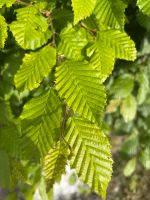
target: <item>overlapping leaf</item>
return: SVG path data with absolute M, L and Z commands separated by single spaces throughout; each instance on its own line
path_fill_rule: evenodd
M 95 42 L 91 47 L 87 49 L 87 54 L 90 58 L 90 62 L 94 68 L 100 71 L 100 78 L 102 82 L 111 74 L 114 66 L 115 59 L 115 55 L 111 48 L 110 48 L 103 44 L 103 43 L 98 36 Z
M 52 69 L 56 62 L 56 51 L 53 47 L 49 46 L 46 46 L 40 50 L 36 52 L 33 52 L 29 54 L 26 54 L 24 58 L 23 59 L 23 63 L 15 76 L 15 80 L 14 78 L 16 88 L 20 90 L 21 91 L 27 90 L 31 90 L 38 87 L 44 77 L 46 77 Z
M 36 5 L 32 5 L 22 8 L 16 10 L 17 14 L 17 20 L 11 23 L 10 25 L 10 29 L 19 45 L 24 49 L 31 49 L 33 50 L 40 47 L 47 42 L 47 40 L 51 37 L 51 33 L 48 29 L 48 26 L 47 19 L 41 15 Z
M 135 60 L 136 56 L 136 50 L 134 42 L 132 41 L 128 35 L 124 32 L 122 32 L 118 30 L 105 30 L 107 31 L 103 31 L 99 32 L 99 36 L 98 36 L 100 41 L 102 42 L 104 46 L 111 48 L 114 53 L 115 53 L 115 57 L 118 58 L 127 60 L 131 60 L 131 61 Z
M 108 140 L 101 130 L 94 124 L 89 121 L 85 120 L 81 118 L 74 117 L 69 119 L 67 123 L 66 132 L 66 140 L 72 149 L 71 167 L 76 169 L 77 173 L 85 183 L 89 185 L 92 191 L 94 191 L 101 195 L 105 198 L 106 193 L 106 189 L 110 180 L 111 176 L 112 168 L 112 162 L 110 150 L 110 146 Z
M 7 39 L 7 24 L 4 17 L 0 15 L 0 48 L 4 48 L 6 37 Z
M 128 5 L 121 0 L 98 0 L 96 5 L 95 8 L 94 13 L 100 24 L 103 24 L 108 27 L 119 29 L 124 29 L 125 18 L 125 14 L 124 14 L 126 6 Z
M 63 55 L 67 58 L 70 59 L 74 59 L 78 60 L 82 58 L 81 50 L 83 49 L 88 42 L 87 36 L 87 32 L 82 28 L 80 29 L 74 28 L 70 25 L 62 31 L 60 35 L 61 40 L 59 44 L 58 49 L 59 53 Z
M 20 137 L 19 125 L 18 121 L 14 119 L 11 110 L 11 106 L 10 108 L 9 102 L 7 102 L 3 100 L 0 99 L 0 149 L 5 151 L 6 152 L 10 155 L 14 157 L 19 157 L 20 155 L 20 141 L 19 137 Z
M 73 62 L 69 61 L 71 62 L 66 62 L 56 68 L 56 89 L 58 90 L 59 94 L 62 98 L 65 98 L 66 103 L 72 108 L 75 113 L 80 115 L 87 119 L 88 119 L 94 122 L 96 121 L 99 122 L 101 114 L 102 114 L 106 99 L 106 95 L 105 90 L 103 85 L 101 85 L 101 82 L 99 78 L 99 72 L 92 67 L 91 65 L 86 62 L 81 62 L 77 61 Z
M 65 173 L 65 167 L 67 164 L 67 158 L 70 152 L 66 144 L 62 142 L 58 142 L 58 143 L 55 147 L 55 148 L 50 149 L 48 153 L 45 157 L 44 159 L 43 172 L 44 175 L 48 184 L 48 187 L 52 187 L 55 182 L 56 181 L 60 178 L 63 173 Z
M 94 9 L 96 2 L 96 0 L 72 0 L 72 5 L 74 13 L 74 24 L 78 23 L 81 20 L 91 15 Z
M 150 1 L 148 0 L 138 0 L 137 3 L 137 4 L 142 12 L 145 14 L 150 15 Z
M 0 3 L 0 8 L 2 8 L 2 6 L 6 5 L 6 7 L 11 7 L 12 5 L 15 1 L 16 0 L 1 0 Z
M 61 103 L 54 90 L 54 89 L 51 88 L 47 91 L 46 91 L 41 95 L 37 97 L 32 98 L 24 107 L 23 112 L 21 116 L 22 122 L 22 126 L 23 138 L 25 138 L 25 139 L 22 145 L 24 150 L 25 150 L 29 151 L 30 147 L 30 146 L 26 139 L 27 138 L 29 138 L 35 146 L 37 146 L 41 154 L 43 156 L 58 139 L 60 135 L 61 116 L 62 114 Z

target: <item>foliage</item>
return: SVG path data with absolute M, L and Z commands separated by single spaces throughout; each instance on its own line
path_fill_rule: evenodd
M 135 44 L 129 35 L 133 36 L 125 25 L 130 22 L 130 16 L 126 13 L 125 9 L 137 9 L 136 18 L 139 24 L 144 24 L 143 20 L 149 21 L 148 15 L 143 17 L 143 13 L 149 15 L 149 3 L 145 0 L 139 0 L 136 8 L 134 3 L 126 0 L 81 0 L 64 1 L 30 0 L 2 0 L 0 4 L 0 106 L 0 136 L 1 172 L 8 172 L 6 178 L 1 175 L 0 186 L 13 192 L 19 185 L 21 196 L 26 199 L 32 199 L 34 193 L 37 188 L 43 187 L 42 197 L 47 200 L 50 194 L 46 189 L 50 190 L 55 183 L 65 171 L 65 167 L 67 163 L 73 168 L 75 168 L 78 175 L 91 189 L 106 199 L 106 190 L 112 174 L 112 167 L 111 148 L 105 132 L 103 114 L 106 103 L 106 92 L 104 80 L 108 91 L 108 100 L 111 99 L 110 103 L 107 108 L 107 112 L 118 110 L 115 106 L 120 106 L 120 112 L 126 122 L 137 123 L 139 130 L 148 129 L 149 122 L 145 128 L 145 120 L 150 113 L 145 116 L 142 105 L 149 106 L 149 86 L 148 67 L 149 57 L 145 56 L 144 48 L 138 52 L 138 59 L 134 64 L 133 71 L 127 67 L 127 72 L 117 69 L 115 75 L 108 79 L 113 70 L 116 59 L 121 59 L 132 61 L 136 60 L 136 51 Z M 148 135 L 140 135 L 135 126 L 131 125 L 132 134 L 124 145 L 129 146 L 125 150 L 133 153 L 134 157 L 140 153 L 140 160 L 146 168 L 150 168 L 146 160 L 150 152 L 146 142 Z M 118 118 L 107 114 L 104 119 L 112 126 L 112 121 Z M 145 69 L 140 69 L 142 60 L 146 58 Z M 133 158 L 128 164 L 127 169 L 133 164 L 137 160 Z M 138 112 L 143 116 L 133 121 Z M 139 145 L 139 137 L 142 137 L 143 143 Z M 142 151 L 136 150 L 142 146 L 145 145 Z M 134 145 L 129 151 L 131 140 Z M 129 176 L 134 170 L 134 166 L 130 171 Z M 42 181 L 44 176 L 46 183 Z M 133 76 L 137 72 L 136 78 Z
M 150 117 L 150 94 L 149 90 L 150 78 L 150 69 L 149 65 L 150 61 L 149 54 L 149 47 L 150 42 L 149 37 L 149 25 L 147 24 L 150 19 L 150 17 L 137 12 L 132 14 L 134 17 L 136 14 L 136 22 L 142 35 L 140 39 L 134 38 L 138 48 L 137 59 L 134 63 L 120 62 L 116 63 L 116 70 L 107 83 L 107 89 L 109 93 L 109 102 L 106 111 L 105 119 L 112 128 L 111 128 L 117 136 L 125 137 L 120 150 L 123 155 L 125 155 L 128 161 L 124 169 L 124 176 L 130 176 L 136 172 L 137 167 L 140 163 L 146 169 L 150 169 L 149 149 L 150 133 L 149 129 Z M 146 7 L 141 7 L 145 1 L 138 1 L 138 4 L 144 13 Z M 147 9 L 146 14 L 150 15 Z M 134 29 L 132 34 L 136 34 Z M 145 5 L 149 3 L 146 0 Z M 133 9 L 129 8 L 133 11 Z

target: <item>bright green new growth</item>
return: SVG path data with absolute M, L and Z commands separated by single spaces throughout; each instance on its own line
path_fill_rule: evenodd
M 110 145 L 107 138 L 103 133 L 101 129 L 95 124 L 82 118 L 72 117 L 74 118 L 69 119 L 67 124 L 66 133 L 66 141 L 70 144 L 72 151 L 73 156 L 72 157 L 70 162 L 71 166 L 72 167 L 76 169 L 77 173 L 81 179 L 89 185 L 91 189 L 101 195 L 105 198 L 106 194 L 107 185 L 110 180 L 112 171 L 112 162 L 110 150 Z
M 4 48 L 5 43 L 7 36 L 7 24 L 4 17 L 0 15 L 0 49 L 3 48 Z
M 106 101 L 106 92 L 103 83 L 112 72 L 116 59 L 123 59 L 132 61 L 136 59 L 136 51 L 134 43 L 124 30 L 125 20 L 125 9 L 128 5 L 127 1 L 117 0 L 72 0 L 70 4 L 68 2 L 66 9 L 63 2 L 59 9 L 53 1 L 48 4 L 43 1 L 42 7 L 37 3 L 24 5 L 14 4 L 16 15 L 16 20 L 11 19 L 10 30 L 15 40 L 15 50 L 19 49 L 22 53 L 23 58 L 20 63 L 23 62 L 15 73 L 13 87 L 15 86 L 14 93 L 17 93 L 19 111 L 16 116 L 18 119 L 5 120 L 6 116 L 2 114 L 0 117 L 0 122 L 6 125 L 2 132 L 0 128 L 0 147 L 7 152 L 9 156 L 34 162 L 39 162 L 43 167 L 42 171 L 46 180 L 51 188 L 65 170 L 66 163 L 70 163 L 71 168 L 75 168 L 78 175 L 92 190 L 96 192 L 104 198 L 106 197 L 106 190 L 112 174 L 112 161 L 109 142 L 102 129 L 102 117 Z M 123 78 L 119 79 L 112 89 L 119 97 L 124 98 L 121 107 L 121 113 L 126 121 L 130 121 L 136 114 L 136 103 L 134 97 L 128 94 L 133 90 L 133 77 L 126 76 Z M 142 73 L 140 80 L 140 88 L 138 92 L 138 104 L 142 103 L 147 96 L 142 91 L 149 88 L 148 82 Z M 0 15 L 0 48 L 4 48 L 5 41 L 7 37 L 7 25 L 3 16 Z M 150 14 L 148 1 L 140 0 L 136 3 L 144 14 Z M 15 1 L 9 1 L 3 0 L 0 4 L 1 7 L 10 6 Z M 74 21 L 69 17 L 65 18 L 65 23 L 62 21 L 66 15 L 70 16 L 74 14 Z M 122 90 L 117 89 L 119 84 L 123 84 Z M 59 11 L 60 16 L 56 15 Z
M 96 0 L 72 0 L 72 5 L 74 13 L 74 24 L 76 24 L 81 20 L 82 20 L 87 17 L 91 15 L 94 9 L 96 2 Z
M 10 29 L 12 32 L 18 44 L 24 49 L 29 49 L 33 50 L 38 48 L 40 47 L 48 41 L 51 37 L 51 31 L 49 31 L 48 27 L 47 20 L 39 11 L 39 10 L 38 6 L 35 6 L 31 5 L 24 8 L 21 8 L 16 10 L 17 14 L 17 20 L 11 23 L 10 25 Z
M 124 29 L 125 20 L 125 16 L 124 11 L 125 13 L 125 8 L 127 7 L 127 3 L 126 5 L 122 0 L 98 0 L 96 5 L 95 7 L 94 14 L 95 14 L 97 19 L 100 24 L 104 24 L 106 27 L 110 27 L 116 29 Z
M 23 59 L 23 64 L 21 65 L 19 70 L 18 70 L 14 80 L 16 86 L 19 91 L 31 90 L 38 87 L 43 79 L 44 77 L 48 76 L 49 72 L 51 71 L 53 67 L 56 63 L 56 49 L 51 46 L 45 46 L 45 47 L 36 52 L 33 52 L 29 54 L 25 54 L 24 58 Z
M 75 62 L 66 62 L 60 66 L 59 65 L 56 69 L 56 88 L 58 91 L 59 95 L 63 98 L 65 98 L 65 100 L 69 107 L 73 109 L 74 113 L 76 113 L 93 122 L 97 122 L 100 123 L 100 117 L 103 111 L 106 100 L 106 95 L 105 90 L 103 85 L 101 85 L 100 79 L 99 77 L 100 75 L 98 71 L 94 69 L 91 65 L 86 62 L 81 62 L 77 61 Z
M 85 30 L 86 29 L 80 28 L 82 29 L 73 28 L 71 24 L 69 24 L 68 27 L 63 30 L 60 35 L 61 41 L 59 44 L 58 49 L 59 53 L 65 57 L 69 59 L 78 60 L 82 59 L 83 57 L 82 52 L 81 52 L 84 47 L 88 44 L 88 40 L 87 33 Z

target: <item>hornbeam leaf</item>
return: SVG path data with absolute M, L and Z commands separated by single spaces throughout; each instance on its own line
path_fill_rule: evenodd
M 66 136 L 65 138 L 67 143 L 70 145 L 72 154 L 70 163 L 71 167 L 76 169 L 78 175 L 84 182 L 84 183 L 88 184 L 92 191 L 94 191 L 101 195 L 105 198 L 106 194 L 106 189 L 110 180 L 112 171 L 112 162 L 110 150 L 110 146 L 109 142 L 107 138 L 96 124 L 90 122 L 81 118 L 75 117 L 68 119 L 66 130 Z
M 50 149 L 47 155 L 45 156 L 44 160 L 43 169 L 43 173 L 48 184 L 48 187 L 51 188 L 55 182 L 56 181 L 60 178 L 63 173 L 65 173 L 65 168 L 67 164 L 67 159 L 70 152 L 66 144 L 62 142 L 58 142 L 55 148 Z
M 134 42 L 132 41 L 128 35 L 124 32 L 122 32 L 118 30 L 114 30 L 110 29 L 110 30 L 101 31 L 98 36 L 100 41 L 104 44 L 103 45 L 112 49 L 112 51 L 114 51 L 116 59 L 117 58 L 128 60 L 134 61 L 136 58 L 136 50 Z
M 128 5 L 121 0 L 98 0 L 96 5 L 95 8 L 94 13 L 100 24 L 104 24 L 105 26 L 117 29 L 124 29 L 125 18 L 125 14 L 124 14 L 126 6 Z
M 71 107 L 76 114 L 80 115 L 89 120 L 92 120 L 93 122 L 97 121 L 99 124 L 101 114 L 102 114 L 106 100 L 106 93 L 104 87 L 101 83 L 101 81 L 99 77 L 99 72 L 86 62 L 81 62 L 77 61 L 73 62 L 69 61 L 68 62 L 64 62 L 62 65 L 57 67 L 56 70 L 56 89 L 58 90 L 59 94 L 62 98 L 65 98 L 65 100 L 69 107 Z
M 23 112 L 20 118 L 22 119 L 22 132 L 23 136 L 22 136 L 25 140 L 23 141 L 27 141 L 26 138 L 30 139 L 35 146 L 37 146 L 42 156 L 55 144 L 57 140 L 60 136 L 60 130 L 61 120 L 62 114 L 61 103 L 54 90 L 54 89 L 51 88 L 47 91 L 46 91 L 41 95 L 30 100 L 24 107 Z M 23 150 L 31 151 L 29 142 L 23 142 L 22 147 L 23 145 Z
M 7 36 L 7 24 L 4 17 L 0 15 L 0 48 L 4 48 L 5 43 Z
M 63 30 L 60 35 L 61 41 L 59 44 L 58 49 L 59 53 L 64 55 L 65 57 L 69 59 L 73 59 L 78 60 L 82 58 L 81 51 L 87 44 L 88 42 L 87 33 L 84 28 L 79 29 L 75 27 L 76 28 L 72 28 L 72 26 L 69 26 Z
M 150 1 L 148 0 L 138 0 L 137 3 L 137 4 L 141 11 L 145 14 L 150 15 Z
M 32 50 L 36 49 L 40 47 L 47 42 L 47 40 L 51 38 L 52 33 L 48 30 L 48 26 L 47 19 L 42 15 L 40 13 L 37 6 L 36 5 L 32 5 L 22 8 L 16 10 L 17 14 L 17 20 L 11 23 L 10 25 L 10 29 L 12 32 L 18 44 L 24 49 L 32 49 Z
M 112 72 L 114 66 L 115 60 L 115 55 L 111 48 L 108 47 L 101 42 L 101 39 L 100 41 L 98 36 L 95 42 L 92 46 L 87 49 L 87 54 L 90 58 L 90 62 L 95 69 L 99 70 L 100 74 L 101 81 L 103 82 Z
M 76 24 L 81 20 L 91 15 L 94 9 L 96 2 L 96 0 L 72 0 L 72 5 L 74 13 L 74 24 Z
M 2 6 L 6 5 L 6 7 L 11 7 L 12 5 L 15 1 L 16 0 L 0 0 L 0 8 L 2 8 Z
M 14 78 L 16 88 L 22 92 L 23 91 L 27 90 L 31 90 L 38 87 L 43 79 L 43 78 L 47 76 L 52 69 L 56 62 L 56 49 L 50 46 L 46 46 L 40 50 L 36 52 L 33 52 L 29 54 L 26 54 L 24 58 L 23 59 L 23 63 L 15 76 L 15 80 Z

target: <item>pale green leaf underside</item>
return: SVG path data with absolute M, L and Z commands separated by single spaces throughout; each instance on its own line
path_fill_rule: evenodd
M 71 162 L 70 160 L 71 167 L 76 169 L 77 173 L 86 184 L 88 184 L 92 191 L 94 191 L 101 195 L 105 198 L 106 192 L 107 187 L 111 177 L 112 169 L 112 162 L 110 150 L 110 146 L 109 142 L 107 138 L 99 128 L 94 124 L 89 121 L 85 120 L 81 118 L 73 117 L 68 120 L 66 130 L 66 136 L 65 138 L 69 145 L 70 145 L 72 153 Z
M 6 5 L 6 7 L 11 7 L 12 5 L 15 1 L 16 0 L 0 0 L 0 8 L 2 8 L 2 6 Z
M 7 36 L 7 24 L 4 17 L 0 15 L 0 48 L 4 48 L 5 43 Z
M 23 59 L 23 63 L 15 76 L 15 80 L 14 78 L 16 88 L 20 91 L 31 90 L 38 87 L 43 79 L 43 78 L 47 76 L 52 69 L 56 62 L 56 49 L 50 46 L 45 46 L 45 47 L 38 51 L 37 52 L 33 52 L 29 54 L 25 54 L 25 56 Z
M 35 146 L 37 146 L 42 156 L 43 155 L 51 148 L 53 144 L 55 144 L 58 139 L 60 135 L 60 127 L 62 114 L 61 103 L 55 92 L 51 87 L 49 90 L 45 92 L 41 95 L 37 97 L 32 98 L 24 107 L 23 112 L 21 116 L 22 121 L 22 125 L 26 124 L 25 125 L 25 126 L 26 127 L 22 126 L 23 137 L 28 138 L 33 142 Z M 23 142 L 22 147 L 27 149 L 31 149 L 27 146 L 30 144 Z
M 36 49 L 40 47 L 47 42 L 48 39 L 51 38 L 52 33 L 48 30 L 48 26 L 47 19 L 41 15 L 37 7 L 35 6 L 30 6 L 32 5 L 22 8 L 16 10 L 17 14 L 17 20 L 11 23 L 10 25 L 10 29 L 12 32 L 18 44 L 24 49 L 32 49 L 32 50 Z
M 119 29 L 124 29 L 125 18 L 125 14 L 124 14 L 126 6 L 128 6 L 121 0 L 97 0 L 97 3 L 95 7 L 94 13 L 100 24 L 103 24 L 108 27 Z
M 128 35 L 124 32 L 122 32 L 118 30 L 107 30 L 105 31 L 101 31 L 98 36 L 100 41 L 104 44 L 103 45 L 112 49 L 112 51 L 114 51 L 116 59 L 117 58 L 123 59 L 127 60 L 131 60 L 132 61 L 136 59 L 136 50 L 134 42 L 132 41 Z
M 74 24 L 78 23 L 81 19 L 82 20 L 87 17 L 91 15 L 94 9 L 96 2 L 96 0 L 72 0 L 72 5 L 74 13 Z
M 137 3 L 137 4 L 142 12 L 145 14 L 150 15 L 150 1 L 148 0 L 138 0 Z
M 58 90 L 59 94 L 62 98 L 65 98 L 65 100 L 69 107 L 71 107 L 75 113 L 80 115 L 89 120 L 93 121 L 93 122 L 97 121 L 98 122 L 100 121 L 100 117 L 103 111 L 104 106 L 106 101 L 106 95 L 105 90 L 103 85 L 101 85 L 101 82 L 99 78 L 99 72 L 92 67 L 91 65 L 86 62 L 81 62 L 78 61 L 74 62 L 66 62 L 56 68 L 56 89 Z
M 71 59 L 78 60 L 82 58 L 81 50 L 86 46 L 88 42 L 87 37 L 87 33 L 84 28 L 79 29 L 75 28 L 72 28 L 72 26 L 69 26 L 63 30 L 60 35 L 61 40 L 58 47 L 58 50 L 60 54 L 65 56 L 66 58 Z
M 45 156 L 43 166 L 43 174 L 47 182 L 49 187 L 52 187 L 55 182 L 56 181 L 60 178 L 63 173 L 65 173 L 65 168 L 67 164 L 67 159 L 69 152 L 67 145 L 63 143 L 59 142 L 58 142 L 56 146 L 54 148 L 50 149 L 47 155 Z

